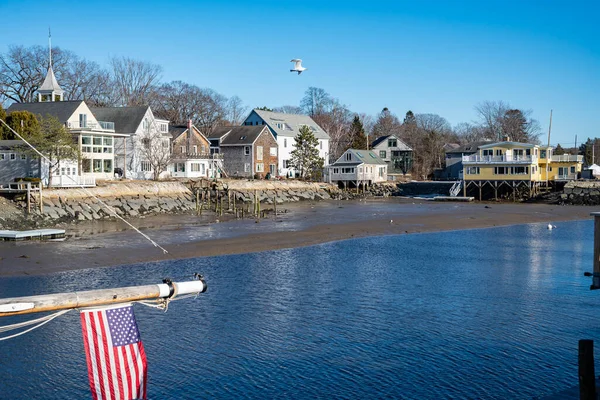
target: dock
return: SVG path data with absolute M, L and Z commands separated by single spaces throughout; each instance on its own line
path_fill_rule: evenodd
M 59 240 L 65 238 L 65 229 L 37 229 L 35 230 L 18 231 L 8 230 L 0 230 L 0 241 L 12 241 L 35 240 Z
M 437 196 L 432 198 L 435 201 L 446 201 L 465 202 L 470 202 L 474 200 L 474 197 L 453 196 Z

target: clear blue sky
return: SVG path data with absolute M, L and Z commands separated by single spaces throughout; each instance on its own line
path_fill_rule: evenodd
M 517 108 L 533 110 L 533 116 L 540 121 L 544 134 L 541 139 L 545 144 L 550 112 L 553 108 L 552 143 L 573 146 L 577 134 L 578 144 L 588 137 L 600 137 L 600 1 L 509 0 L 421 1 L 214 1 L 81 1 L 0 0 L 0 52 L 5 53 L 10 45 L 46 45 L 48 26 L 52 29 L 53 44 L 106 67 L 111 56 L 126 56 L 158 64 L 164 68 L 163 82 L 180 80 L 203 87 L 209 87 L 227 96 L 238 95 L 249 107 L 297 105 L 309 86 L 321 87 L 354 111 L 376 114 L 385 106 L 401 118 L 409 108 L 416 113 L 437 113 L 453 124 L 476 120 L 475 105 L 484 100 L 502 100 Z M 299 76 L 289 72 L 291 58 L 302 58 L 308 70 Z

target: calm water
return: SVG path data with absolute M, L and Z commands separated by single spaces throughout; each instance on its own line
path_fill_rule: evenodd
M 197 272 L 204 274 L 210 289 L 197 299 L 173 302 L 167 314 L 137 304 L 136 313 L 149 363 L 149 394 L 151 399 L 242 398 L 329 398 L 477 399 L 536 398 L 577 384 L 577 341 L 582 338 L 600 339 L 600 292 L 589 292 L 590 280 L 582 274 L 592 269 L 593 221 L 559 223 L 557 229 L 549 232 L 543 224 L 463 231 L 368 238 L 332 243 L 308 248 L 70 272 L 41 277 L 0 279 L 0 297 L 156 283 L 163 277 L 186 278 Z M 0 399 L 77 399 L 90 397 L 78 312 L 71 312 L 32 333 L 0 343 Z M 16 319 L 3 318 L 0 324 L 16 323 Z

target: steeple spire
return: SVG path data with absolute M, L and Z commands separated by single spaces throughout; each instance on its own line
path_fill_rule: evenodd
M 38 90 L 38 102 L 44 102 L 63 101 L 63 94 L 64 92 L 59 85 L 54 74 L 52 66 L 52 58 L 51 35 L 50 26 L 49 29 L 49 35 L 48 39 L 49 47 L 49 60 L 48 71 L 44 81 Z

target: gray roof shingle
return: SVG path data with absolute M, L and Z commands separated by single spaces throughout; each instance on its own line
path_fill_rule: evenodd
M 139 107 L 104 107 L 100 108 L 96 107 L 89 108 L 98 121 L 114 122 L 115 127 L 115 132 L 128 134 L 135 133 L 142 121 L 149 107 L 147 106 L 143 106 Z
M 299 134 L 299 130 L 302 125 L 307 125 L 313 130 L 314 134 L 317 139 L 330 139 L 329 135 L 313 120 L 308 115 L 279 113 L 255 109 L 253 111 L 261 118 L 262 118 L 272 131 L 277 135 L 288 137 L 295 137 Z M 281 128 L 276 125 L 277 123 L 281 124 Z
M 256 126 L 240 126 L 218 127 L 208 136 L 211 139 L 220 138 L 221 140 L 220 144 L 225 146 L 230 145 L 251 145 L 260 135 L 264 129 L 268 129 L 267 126 L 258 125 Z
M 76 110 L 83 102 L 81 99 L 76 101 L 43 102 L 29 103 L 14 103 L 7 109 L 7 113 L 15 111 L 27 111 L 37 115 L 41 115 L 42 117 L 49 114 L 58 118 L 61 123 L 65 123 L 73 114 Z

